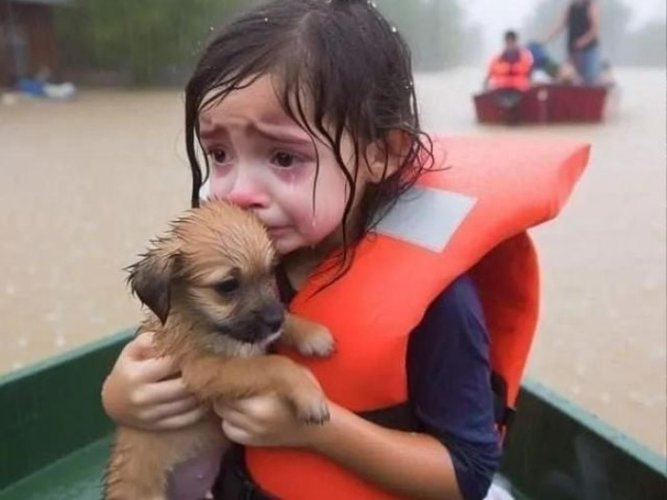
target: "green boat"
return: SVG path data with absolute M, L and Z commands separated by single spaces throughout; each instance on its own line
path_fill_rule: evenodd
M 104 413 L 100 401 L 100 388 L 122 347 L 134 334 L 129 330 L 34 366 L 0 377 L 0 426 L 1 432 L 0 463 L 0 500 L 83 500 L 100 498 L 103 472 L 108 455 L 113 426 Z M 519 398 L 518 410 L 507 440 L 501 472 L 516 499 L 663 500 L 667 498 L 667 459 L 652 452 L 535 381 L 525 381 Z

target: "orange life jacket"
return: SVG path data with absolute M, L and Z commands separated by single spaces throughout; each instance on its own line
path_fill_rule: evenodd
M 292 312 L 328 326 L 336 338 L 337 353 L 328 360 L 305 358 L 291 352 L 284 353 L 310 368 L 331 400 L 355 412 L 375 410 L 407 402 L 408 397 L 405 364 L 409 334 L 420 322 L 427 307 L 457 277 L 468 270 L 478 286 L 491 338 L 491 367 L 503 377 L 508 385 L 507 404 L 514 404 L 536 324 L 538 309 L 538 272 L 535 252 L 525 230 L 558 215 L 587 162 L 589 149 L 587 145 L 542 143 L 535 141 L 476 139 L 445 139 L 436 143 L 437 164 L 447 168 L 424 175 L 412 193 L 408 193 L 382 222 L 376 234 L 367 237 L 359 244 L 350 270 L 334 284 L 314 294 L 332 276 L 326 272 L 309 280 L 291 303 Z M 247 447 L 246 464 L 253 480 L 265 491 L 285 500 L 396 499 L 320 455 L 294 450 Z
M 489 72 L 489 87 L 493 89 L 506 88 L 521 90 L 526 90 L 531 87 L 530 75 L 533 64 L 533 57 L 530 51 L 524 48 L 519 48 L 519 59 L 514 62 L 510 62 L 505 59 L 502 54 L 498 56 L 492 61 Z

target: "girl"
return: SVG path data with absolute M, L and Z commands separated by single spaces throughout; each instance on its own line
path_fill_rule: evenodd
M 408 48 L 398 33 L 369 2 L 358 0 L 275 0 L 237 19 L 220 33 L 206 49 L 186 89 L 186 144 L 193 177 L 192 204 L 197 207 L 205 178 L 213 196 L 224 198 L 258 214 L 283 258 L 277 274 L 281 295 L 293 311 L 327 325 L 336 337 L 337 353 L 329 360 L 300 359 L 320 381 L 330 401 L 331 420 L 320 427 L 298 423 L 283 402 L 270 394 L 235 402 L 221 401 L 216 406 L 225 434 L 239 446 L 225 457 L 214 490 L 216 498 L 355 499 L 406 498 L 477 499 L 484 498 L 500 459 L 487 329 L 476 286 L 466 272 L 475 262 L 507 236 L 491 230 L 497 240 L 484 240 L 487 230 L 466 244 L 455 230 L 475 203 L 465 196 L 447 196 L 440 188 L 416 188 L 415 183 L 453 181 L 442 160 L 442 147 L 420 130 Z M 144 336 L 131 341 L 121 354 L 102 391 L 105 409 L 116 422 L 156 431 L 187 426 L 207 413 L 188 393 L 170 360 L 151 358 L 150 339 Z M 199 457 L 173 473 L 173 498 L 197 498 L 197 483 L 218 472 L 221 457 Z M 487 210 L 491 226 L 497 210 Z

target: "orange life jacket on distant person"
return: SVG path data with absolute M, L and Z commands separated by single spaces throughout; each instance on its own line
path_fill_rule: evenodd
M 365 237 L 357 249 L 351 268 L 336 283 L 319 290 L 333 275 L 326 271 L 311 278 L 291 303 L 292 312 L 328 326 L 336 339 L 337 351 L 330 359 L 305 358 L 291 352 L 283 352 L 312 370 L 330 400 L 354 412 L 372 411 L 404 403 L 408 400 L 405 360 L 409 334 L 420 322 L 428 306 L 461 274 L 469 271 L 478 286 L 491 339 L 491 366 L 507 383 L 507 405 L 514 405 L 538 316 L 538 270 L 536 256 L 526 230 L 558 215 L 587 162 L 589 149 L 586 145 L 542 143 L 535 141 L 476 139 L 447 139 L 436 141 L 436 165 L 446 168 L 423 175 L 416 187 L 405 195 L 381 223 L 376 234 Z M 303 451 L 246 447 L 246 465 L 253 480 L 268 493 L 285 500 L 370 500 L 395 498 L 324 457 Z
M 518 59 L 515 61 L 508 61 L 504 53 L 498 56 L 492 61 L 489 72 L 489 88 L 494 89 L 509 88 L 523 91 L 529 89 L 531 84 L 530 77 L 533 64 L 533 57 L 530 51 L 524 48 L 518 48 Z

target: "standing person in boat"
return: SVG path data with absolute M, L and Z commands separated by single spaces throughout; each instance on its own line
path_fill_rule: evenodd
M 567 48 L 569 61 L 573 65 L 585 85 L 596 85 L 600 73 L 599 34 L 600 17 L 598 3 L 594 0 L 572 0 L 564 10 L 557 24 L 545 39 L 543 43 L 548 43 L 567 28 Z

